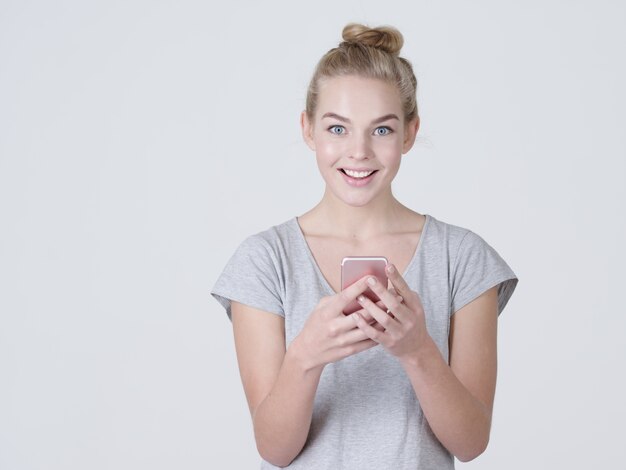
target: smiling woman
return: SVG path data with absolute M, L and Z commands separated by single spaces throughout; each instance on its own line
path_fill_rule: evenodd
M 250 410 L 262 468 L 340 469 L 453 469 L 455 457 L 467 462 L 485 451 L 489 437 L 496 378 L 496 321 L 515 289 L 519 279 L 495 249 L 473 231 L 409 209 L 396 199 L 391 188 L 403 157 L 413 146 L 420 123 L 415 95 L 417 83 L 410 62 L 398 56 L 404 40 L 396 28 L 348 24 L 343 31 L 343 42 L 323 55 L 311 80 L 301 121 L 303 140 L 314 153 L 326 188 L 319 203 L 307 212 L 243 240 L 210 292 L 222 304 L 232 322 L 240 374 Z M 340 265 L 347 256 L 383 256 L 389 260 L 386 285 L 367 274 L 342 291 Z M 363 308 L 348 316 L 342 310 L 356 299 Z M 370 288 L 380 300 L 376 304 L 361 294 Z

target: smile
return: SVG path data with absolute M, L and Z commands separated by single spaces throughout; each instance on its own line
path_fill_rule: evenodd
M 341 169 L 339 170 L 348 176 L 356 179 L 360 179 L 365 178 L 369 176 L 378 170 L 367 170 L 361 171 L 346 169 Z
M 343 176 L 344 181 L 349 185 L 353 187 L 363 187 L 367 185 L 371 182 L 378 170 L 361 170 L 339 169 Z

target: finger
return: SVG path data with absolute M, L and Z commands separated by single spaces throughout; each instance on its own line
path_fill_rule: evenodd
M 368 279 L 373 276 L 369 275 L 365 275 L 354 283 L 343 290 L 335 296 L 340 303 L 342 309 L 355 299 L 358 295 L 371 288 L 368 283 Z
M 386 268 L 386 272 L 389 280 L 392 284 L 392 286 L 400 296 L 401 295 L 405 297 L 409 295 L 411 291 L 409 286 L 393 264 L 388 264 Z
M 358 311 L 366 320 L 372 318 L 368 311 L 364 309 L 362 309 Z M 382 310 L 386 311 L 387 307 L 382 300 L 378 300 L 380 301 L 375 302 L 375 305 L 379 307 Z M 396 298 L 398 302 L 402 302 L 403 301 L 402 297 L 398 296 L 396 296 Z
M 395 318 L 395 316 L 387 307 L 382 300 L 379 300 L 379 301 L 375 303 L 381 310 L 385 311 L 393 318 Z M 401 296 L 397 295 L 396 294 L 396 298 L 399 303 L 403 303 L 403 299 Z M 366 314 L 369 316 L 369 313 Z M 368 311 L 363 310 L 366 312 Z
M 362 308 L 361 309 L 357 311 L 368 323 L 372 324 L 376 322 L 376 321 L 372 316 L 366 309 Z M 376 304 L 380 307 L 378 308 L 384 309 L 386 308 L 382 302 L 383 301 L 380 301 Z M 346 315 L 347 318 L 350 315 Z
M 361 309 L 357 311 L 360 315 L 361 314 L 363 318 L 371 324 L 375 322 L 377 321 L 372 317 L 372 316 L 366 309 L 362 308 Z M 387 309 L 386 305 L 383 303 L 384 302 L 380 300 L 374 304 L 378 306 L 381 310 L 386 311 Z M 396 297 L 399 302 L 403 301 L 402 297 L 398 296 Z
M 363 295 L 360 295 L 357 300 L 376 320 L 380 324 L 387 330 L 392 330 L 390 331 L 395 332 L 400 326 L 397 320 L 391 316 L 385 311 L 376 306 L 370 299 Z
M 354 323 L 354 321 L 349 318 L 349 315 L 343 315 L 340 317 L 335 317 L 328 321 L 328 334 L 332 337 L 337 337 L 351 330 L 358 330 Z M 365 308 L 361 308 L 356 312 L 360 313 L 369 324 L 374 324 L 376 320 Z M 387 309 L 382 303 L 381 309 Z
M 354 323 L 355 322 L 359 329 L 363 331 L 369 338 L 379 344 L 384 343 L 385 332 L 378 329 L 370 325 L 357 313 L 350 314 L 350 317 Z
M 384 310 L 392 313 L 394 318 L 398 318 L 401 322 L 403 317 L 405 318 L 408 313 L 405 309 L 406 308 L 402 303 L 403 298 L 393 294 L 380 283 L 376 278 L 372 276 L 368 280 L 368 284 L 370 288 L 381 300 L 386 306 Z
M 370 323 L 376 321 L 366 309 L 362 308 L 357 311 L 357 312 L 362 315 L 365 319 L 367 321 Z M 386 308 L 383 303 L 382 301 L 378 301 L 376 304 L 379 308 L 384 309 Z
M 397 298 L 398 302 L 402 302 L 404 301 L 403 297 L 396 292 L 394 288 L 390 288 L 389 290 L 388 288 L 388 292 Z
M 331 336 L 337 336 L 348 331 L 356 329 L 354 321 L 349 318 L 349 315 L 345 315 L 332 320 L 334 326 L 331 330 Z M 379 322 L 364 308 L 362 308 L 356 312 L 360 314 L 368 324 L 375 325 Z M 375 305 L 382 310 L 386 312 L 387 308 L 383 302 L 379 300 Z M 400 302 L 402 297 L 397 296 Z
M 380 324 L 376 321 L 375 320 L 371 323 L 370 324 L 371 326 L 379 331 L 384 332 L 385 330 L 385 328 Z
M 393 264 L 389 264 L 386 268 L 388 279 L 397 293 L 404 298 L 404 303 L 411 309 L 422 308 L 421 302 L 416 294 L 409 286 Z
M 343 315 L 340 317 L 335 317 L 329 320 L 327 324 L 327 333 L 329 337 L 334 338 L 343 338 L 339 341 L 341 342 L 345 339 L 345 335 L 351 331 L 355 331 L 357 330 L 354 324 L 354 321 L 349 318 L 350 315 Z M 370 316 L 370 320 L 365 320 L 371 323 L 377 321 Z M 358 311 L 360 312 L 364 312 L 364 308 Z
M 357 296 L 364 292 L 368 287 L 367 280 L 368 276 L 364 276 L 364 277 L 360 279 L 340 292 L 334 296 L 334 300 L 336 304 L 336 308 L 340 309 L 342 311 L 353 301 L 355 300 Z
M 346 332 L 338 339 L 338 343 L 341 347 L 348 346 L 361 341 L 369 339 L 369 338 L 365 332 L 358 328 L 353 319 L 349 318 L 347 318 L 352 324 L 350 330 Z
M 344 357 L 350 356 L 371 348 L 380 344 L 373 340 L 368 337 L 367 339 L 358 342 L 348 346 L 343 347 L 343 353 Z

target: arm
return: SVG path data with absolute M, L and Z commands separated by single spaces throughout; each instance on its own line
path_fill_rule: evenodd
M 314 399 L 323 369 L 328 364 L 377 345 L 375 341 L 368 338 L 342 310 L 367 288 L 365 277 L 336 295 L 322 298 L 307 319 L 302 330 L 286 350 L 285 341 L 284 319 L 280 316 L 232 301 L 231 308 L 237 355 L 241 377 L 253 421 L 254 432 L 258 451 L 265 460 L 279 466 L 286 466 L 300 453 L 307 439 L 312 417 Z M 373 319 L 364 313 L 368 321 Z
M 392 313 L 393 317 L 375 306 L 365 297 L 362 304 L 385 329 L 384 333 L 375 331 L 355 314 L 354 319 L 359 327 L 399 359 L 411 382 L 417 397 L 432 430 L 442 444 L 461 461 L 469 461 L 481 454 L 485 449 L 489 439 L 496 375 L 497 288 L 493 287 L 452 315 L 450 333 L 450 366 L 446 362 L 426 329 L 424 314 L 418 294 L 411 290 L 395 270 L 388 273 L 395 290 L 404 298 L 404 303 L 395 301 L 377 283 L 372 287 Z
M 465 462 L 473 459 L 486 450 L 489 439 L 495 389 L 497 364 L 496 353 L 497 309 L 497 292 L 495 287 L 490 289 L 452 315 L 450 331 L 450 366 L 446 363 L 434 342 L 428 337 L 421 351 L 413 357 L 401 361 L 410 379 L 421 406 L 432 430 L 445 447 L 460 460 Z
M 236 350 L 240 373 L 252 419 L 257 448 L 262 458 L 280 467 L 288 465 L 302 449 L 306 440 L 311 422 L 313 403 L 322 369 L 305 367 L 297 350 L 297 344 L 294 340 L 286 351 L 285 346 L 284 319 L 277 315 L 250 307 L 233 301 L 231 306 Z

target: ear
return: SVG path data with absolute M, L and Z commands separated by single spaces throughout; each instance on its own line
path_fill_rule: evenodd
M 405 126 L 405 131 L 402 154 L 405 154 L 411 149 L 414 144 L 416 137 L 420 124 L 420 119 L 417 115 L 413 120 L 409 121 Z
M 315 143 L 313 137 L 313 126 L 310 122 L 307 115 L 306 111 L 302 111 L 300 119 L 300 123 L 301 125 L 303 138 L 306 143 L 311 150 L 315 150 Z

